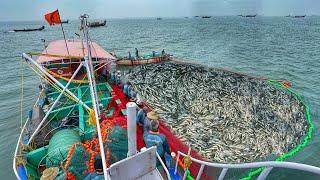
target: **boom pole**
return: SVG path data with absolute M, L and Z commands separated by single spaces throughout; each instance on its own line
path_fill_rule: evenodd
M 102 138 L 100 125 L 99 118 L 100 112 L 98 108 L 99 107 L 98 102 L 96 87 L 92 62 L 91 51 L 88 34 L 87 21 L 88 15 L 85 14 L 80 17 L 81 19 L 81 24 L 83 29 L 84 37 L 86 41 L 88 56 L 85 57 L 85 62 L 87 70 L 87 74 L 89 82 L 90 91 L 91 93 L 92 103 L 95 115 L 96 125 L 99 143 L 100 149 L 100 153 L 103 166 L 104 178 L 105 180 L 109 179 L 107 175 L 107 168 L 105 155 L 103 142 Z
M 91 109 L 88 106 L 75 95 L 70 91 L 62 84 L 55 78 L 49 73 L 41 66 L 34 60 L 28 55 L 25 53 L 22 54 L 22 55 L 24 59 L 31 63 L 32 64 L 37 68 L 44 74 L 60 87 L 60 88 L 65 89 L 65 91 L 77 101 L 77 103 L 80 103 L 85 109 L 89 111 Z

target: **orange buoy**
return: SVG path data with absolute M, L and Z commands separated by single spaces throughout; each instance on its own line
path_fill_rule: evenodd
M 291 87 L 291 83 L 287 81 L 286 81 L 282 83 L 283 85 L 283 86 L 287 87 Z

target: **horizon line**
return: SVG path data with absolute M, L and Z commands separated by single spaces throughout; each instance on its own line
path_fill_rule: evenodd
M 107 17 L 95 18 L 90 19 L 93 20 L 99 20 L 104 19 L 108 20 L 109 19 L 143 19 L 162 18 L 168 19 L 179 18 L 196 18 L 196 16 L 198 16 L 200 19 L 202 16 L 221 17 L 232 17 L 241 15 L 242 14 L 238 14 L 234 15 L 200 15 L 184 16 L 144 16 L 138 17 L 140 16 L 132 17 L 111 17 L 105 18 Z M 0 20 L 0 22 L 30 22 L 45 21 L 44 19 L 40 20 L 41 19 L 33 19 L 29 20 Z M 290 14 L 282 15 L 269 15 L 257 14 L 257 16 L 262 17 L 284 17 L 289 15 L 293 16 L 297 16 L 295 15 Z M 64 20 L 68 20 L 73 21 L 78 20 L 78 18 L 63 18 L 62 21 Z M 307 16 L 320 16 L 320 14 L 312 14 L 308 15 L 306 14 L 302 14 Z

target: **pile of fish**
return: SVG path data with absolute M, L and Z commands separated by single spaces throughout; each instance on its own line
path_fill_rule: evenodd
M 134 68 L 129 71 L 126 77 L 132 83 L 134 88 L 143 98 L 145 102 L 153 108 L 179 138 L 193 147 L 205 158 L 212 161 L 230 163 L 250 162 L 280 155 L 287 152 L 300 143 L 308 128 L 303 105 L 293 95 L 282 89 L 274 86 L 265 81 L 252 78 L 231 72 L 210 68 L 199 65 L 168 62 L 169 63 L 147 65 Z

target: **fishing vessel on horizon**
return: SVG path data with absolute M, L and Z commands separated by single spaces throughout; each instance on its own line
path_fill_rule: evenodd
M 41 31 L 45 29 L 45 26 L 41 26 L 40 28 L 29 28 L 19 29 L 15 29 L 12 31 L 17 32 L 26 32 L 37 31 Z
M 106 24 L 106 20 L 102 20 L 104 21 L 97 21 L 88 23 L 88 27 L 94 28 L 97 27 L 105 26 Z

